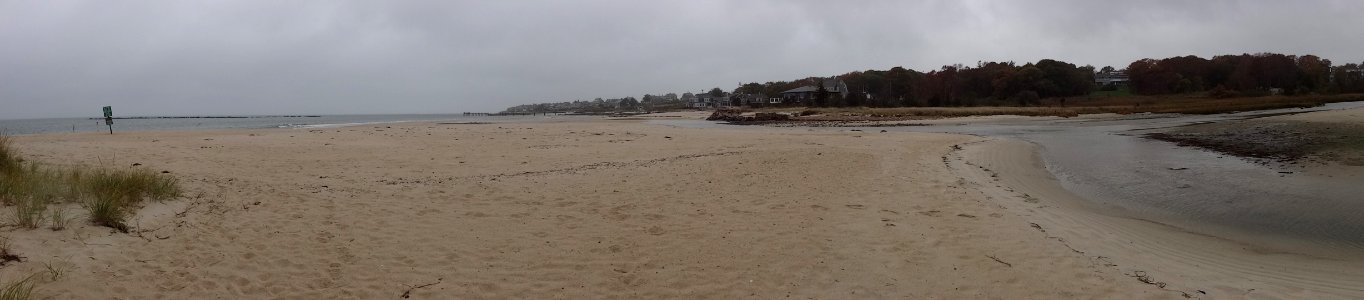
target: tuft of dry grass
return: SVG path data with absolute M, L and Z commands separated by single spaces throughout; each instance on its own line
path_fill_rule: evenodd
M 31 229 L 40 227 L 46 216 L 47 202 L 39 197 L 30 197 L 17 198 L 14 202 L 14 213 L 13 217 L 15 225 L 23 228 L 27 228 Z
M 81 205 L 88 211 L 91 223 L 95 225 L 113 228 L 125 233 L 129 231 L 129 227 L 125 223 L 131 209 L 125 200 L 114 195 L 98 194 L 85 200 Z
M 50 211 L 49 220 L 51 223 L 49 228 L 54 231 L 58 231 L 63 230 L 68 227 L 70 223 L 73 219 L 67 216 L 67 211 L 64 209 L 58 208 Z
M 57 281 L 66 274 L 69 269 L 66 263 L 60 263 L 44 262 L 43 264 L 44 270 L 39 274 L 45 274 L 49 282 Z

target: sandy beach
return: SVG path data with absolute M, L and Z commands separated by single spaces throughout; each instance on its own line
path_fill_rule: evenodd
M 1361 296 L 1360 260 L 1334 260 L 1261 252 L 1213 237 L 1172 233 L 1170 228 L 1087 210 L 1079 199 L 1059 187 L 1027 143 L 957 134 L 859 131 L 817 131 L 801 128 L 690 129 L 647 123 L 646 117 L 623 120 L 572 118 L 480 124 L 409 123 L 328 128 L 18 135 L 14 144 L 30 159 L 63 165 L 139 165 L 178 176 L 189 193 L 182 199 L 150 204 L 139 212 L 131 235 L 82 223 L 64 231 L 8 229 L 4 234 L 25 261 L 0 267 L 0 280 L 13 280 L 44 269 L 44 264 L 64 266 L 68 272 L 39 286 L 38 296 L 54 299 L 199 299 L 210 298 L 469 299 L 810 298 L 814 299 L 883 298 L 1019 299 L 1350 298 Z M 692 113 L 666 118 L 696 118 Z

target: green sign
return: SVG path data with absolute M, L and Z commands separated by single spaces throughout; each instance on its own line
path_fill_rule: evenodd
M 104 117 L 108 118 L 112 116 L 112 111 L 111 106 L 104 106 L 103 109 Z

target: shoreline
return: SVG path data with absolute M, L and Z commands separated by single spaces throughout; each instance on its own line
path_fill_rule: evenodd
M 1364 109 L 1347 109 L 1343 110 L 1282 114 L 1205 124 L 1195 124 L 1159 130 L 1142 135 L 1147 138 L 1244 157 L 1266 165 L 1309 167 L 1333 164 L 1356 167 L 1364 166 Z
M 42 161 L 94 162 L 115 152 L 119 163 L 134 162 L 180 175 L 194 196 L 145 208 L 139 217 L 155 239 L 103 234 L 99 228 L 79 227 L 71 232 L 98 238 L 58 241 L 45 232 L 20 232 L 13 237 L 21 254 L 46 253 L 6 270 L 23 270 L 74 255 L 90 256 L 91 260 L 73 260 L 73 278 L 52 282 L 44 290 L 64 296 L 99 295 L 206 297 L 217 295 L 382 297 L 442 277 L 444 289 L 414 290 L 413 297 L 476 295 L 493 298 L 558 297 L 723 297 L 755 294 L 836 297 L 849 295 L 942 297 L 951 298 L 1008 295 L 1044 298 L 1178 298 L 1182 295 L 1235 297 L 1254 287 L 1256 295 L 1289 297 L 1362 295 L 1340 286 L 1359 282 L 1353 264 L 1318 265 L 1321 260 L 1250 248 L 1200 235 L 1175 232 L 1154 223 L 1105 215 L 1066 201 L 1065 189 L 1026 180 L 1052 176 L 1027 143 L 955 134 L 904 132 L 815 131 L 787 128 L 694 129 L 652 124 L 641 119 L 565 119 L 443 125 L 432 121 L 289 131 L 254 129 L 133 132 L 123 135 L 25 135 L 19 147 Z M 1257 265 L 1282 271 L 1255 275 Z M 1281 274 L 1319 282 L 1282 281 Z M 923 272 L 958 275 L 923 279 Z M 194 260 L 217 261 L 210 265 L 182 264 Z M 114 281 L 98 275 L 127 272 Z M 35 243 L 57 248 L 36 252 Z M 277 248 L 284 238 L 298 245 Z M 167 272 L 195 276 L 163 278 Z M 282 279 L 264 274 L 295 274 Z M 1189 264 L 1214 266 L 1213 272 Z
M 1126 274 L 1151 284 L 1160 283 L 1194 296 L 1211 292 L 1210 286 L 1218 289 L 1217 294 L 1246 296 L 1253 292 L 1272 298 L 1356 298 L 1364 296 L 1364 289 L 1354 288 L 1364 282 L 1364 277 L 1353 274 L 1351 270 L 1364 269 L 1364 256 L 1354 242 L 1328 239 L 1316 236 L 1286 236 L 1281 232 L 1256 232 L 1226 224 L 1194 223 L 1167 215 L 1152 216 L 1079 196 L 1054 178 L 1052 166 L 1039 159 L 1038 146 L 1018 140 L 1001 144 L 1023 144 L 1003 147 L 993 144 L 978 152 L 1032 153 L 1028 167 L 1004 166 L 1015 170 L 1010 175 L 974 165 L 979 156 L 956 162 L 980 169 L 974 181 L 978 188 L 994 187 L 993 196 L 1010 203 L 1021 202 L 1027 214 L 1052 215 L 1041 219 L 1066 227 L 1057 236 L 1050 236 L 1078 253 L 1089 251 L 1102 254 L 1089 257 L 1116 266 L 1140 266 L 1136 268 L 1118 268 Z M 1342 109 L 1284 110 L 1268 115 L 1263 112 L 1246 112 L 1254 121 L 1297 122 L 1322 122 L 1320 115 L 1330 116 L 1326 126 L 1339 126 L 1342 117 L 1358 122 L 1364 120 L 1357 102 L 1344 104 Z M 1359 167 L 1321 165 L 1293 166 L 1306 176 L 1319 176 L 1334 181 L 1357 178 Z M 983 117 L 968 121 L 947 119 L 933 123 L 960 125 L 968 123 L 994 124 L 996 118 Z M 1060 122 L 1110 122 L 1109 118 L 1089 116 Z M 1204 126 L 1226 123 L 1227 127 L 1241 126 L 1246 120 L 1232 118 Z M 1238 275 L 1234 276 L 1212 273 L 1187 265 L 1200 265 Z M 1180 125 L 1137 130 L 1141 132 L 1188 127 Z M 1142 247 L 1114 247 L 1134 241 L 1150 245 Z M 1024 178 L 1023 182 L 997 183 L 1005 177 Z M 1263 268 L 1285 271 L 1260 274 L 1254 270 Z M 1283 276 L 1309 279 L 1284 281 Z M 1201 152 L 1200 148 L 1182 147 L 1188 151 Z M 1042 120 L 1038 118 L 1029 118 L 1020 124 Z M 1042 181 L 1027 181 L 1028 178 L 1049 178 Z M 1084 226 L 1101 226 L 1104 230 L 1089 229 Z M 1153 272 L 1148 270 L 1180 270 L 1175 272 Z M 1114 264 L 1115 256 L 1127 261 Z M 960 133 L 979 135 L 968 130 Z M 1024 161 L 1022 157 L 1016 156 L 1012 159 Z M 1156 115 L 1156 119 L 1171 117 Z
M 1161 222 L 1134 217 L 1121 210 L 1094 203 L 1064 188 L 1045 166 L 1035 146 L 1023 141 L 1004 139 L 991 139 L 985 141 L 970 143 L 944 157 L 944 163 L 1003 207 L 1023 211 L 1038 231 L 1046 233 L 1048 238 L 1109 267 L 1153 285 L 1195 296 L 1294 298 L 1356 298 L 1364 296 L 1364 290 L 1359 287 L 1364 277 L 1356 271 L 1364 268 L 1364 256 L 1357 252 L 1336 250 L 1324 257 L 1298 254 L 1239 242 L 1223 237 L 1194 232 Z

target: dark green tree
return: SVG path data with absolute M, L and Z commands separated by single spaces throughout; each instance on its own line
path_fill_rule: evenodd
M 817 81 L 815 86 L 817 86 L 814 97 L 814 106 L 820 107 L 824 107 L 827 103 L 831 93 L 827 90 L 822 82 Z

